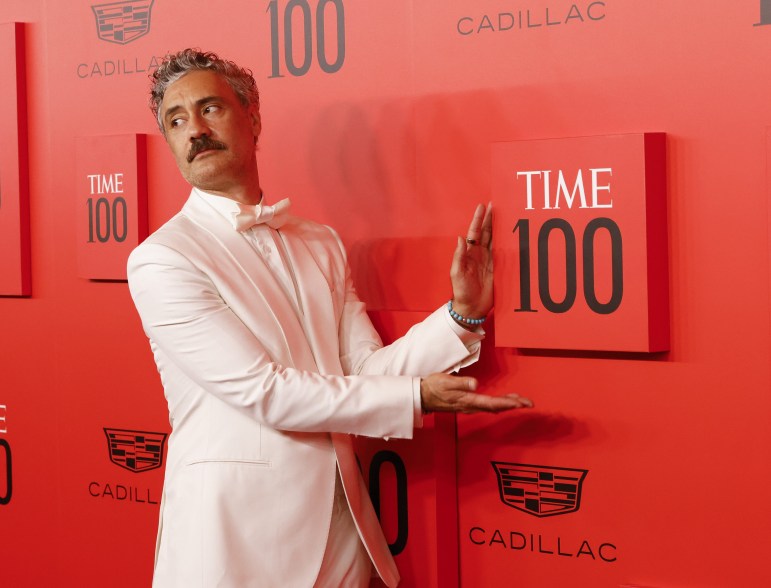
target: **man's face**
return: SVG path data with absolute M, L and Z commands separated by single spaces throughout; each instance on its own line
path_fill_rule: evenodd
M 257 180 L 257 170 L 255 152 L 255 141 L 260 132 L 260 118 L 256 106 L 244 107 L 223 77 L 213 71 L 192 71 L 169 86 L 166 91 L 161 106 L 161 119 L 165 132 L 165 136 L 183 176 L 192 185 L 206 191 L 232 196 L 253 186 L 249 184 Z

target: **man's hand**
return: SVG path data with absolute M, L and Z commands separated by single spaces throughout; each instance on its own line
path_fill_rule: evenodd
M 459 237 L 456 249 L 454 253 L 450 274 L 453 291 L 452 309 L 464 317 L 476 319 L 486 317 L 493 305 L 493 267 L 491 250 L 492 234 L 492 211 L 490 203 L 486 208 L 480 203 L 476 209 L 468 230 L 466 239 Z
M 498 397 L 476 393 L 477 382 L 476 378 L 454 376 L 442 373 L 435 373 L 421 379 L 420 390 L 423 411 L 454 412 L 470 413 L 483 412 L 497 413 L 513 409 L 533 407 L 533 401 L 515 394 Z

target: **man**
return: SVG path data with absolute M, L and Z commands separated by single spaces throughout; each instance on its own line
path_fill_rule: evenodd
M 349 435 L 410 438 L 424 411 L 499 411 L 532 405 L 518 396 L 496 397 L 475 394 L 476 380 L 443 373 L 475 361 L 483 334 L 478 326 L 492 306 L 491 212 L 478 206 L 465 242 L 460 238 L 452 265 L 453 308 L 441 308 L 395 343 L 384 348 L 353 288 L 343 246 L 332 229 L 288 215 L 286 200 L 271 208 L 262 201 L 255 150 L 261 127 L 258 93 L 251 73 L 210 53 L 188 49 L 167 57 L 153 76 L 151 106 L 181 172 L 193 189 L 185 208 L 131 253 L 128 266 L 129 285 L 163 382 L 172 424 L 157 544 L 154 587 L 254 587 L 368 586 L 372 563 L 388 587 L 400 580 L 356 464 Z

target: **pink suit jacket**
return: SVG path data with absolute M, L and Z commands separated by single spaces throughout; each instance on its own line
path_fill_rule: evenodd
M 378 573 L 388 586 L 395 586 L 400 579 L 357 466 L 350 435 L 411 438 L 414 425 L 413 379 L 408 377 L 453 369 L 477 359 L 479 343 L 467 348 L 449 326 L 441 308 L 393 344 L 384 348 L 353 288 L 343 246 L 330 228 L 293 217 L 279 231 L 295 274 L 301 311 L 297 312 L 259 255 L 233 227 L 194 192 L 181 211 L 132 252 L 128 265 L 129 286 L 157 364 L 168 404 L 171 426 L 153 580 L 154 588 L 235 587 L 311 587 L 320 568 L 330 523 L 337 465 L 356 525 Z

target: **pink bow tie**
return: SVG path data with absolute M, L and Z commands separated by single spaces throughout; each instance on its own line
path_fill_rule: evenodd
M 246 231 L 256 224 L 264 223 L 274 229 L 278 229 L 286 222 L 291 201 L 287 198 L 278 202 L 274 205 L 246 205 L 238 202 L 239 212 L 233 214 L 233 224 L 236 230 L 240 232 Z

